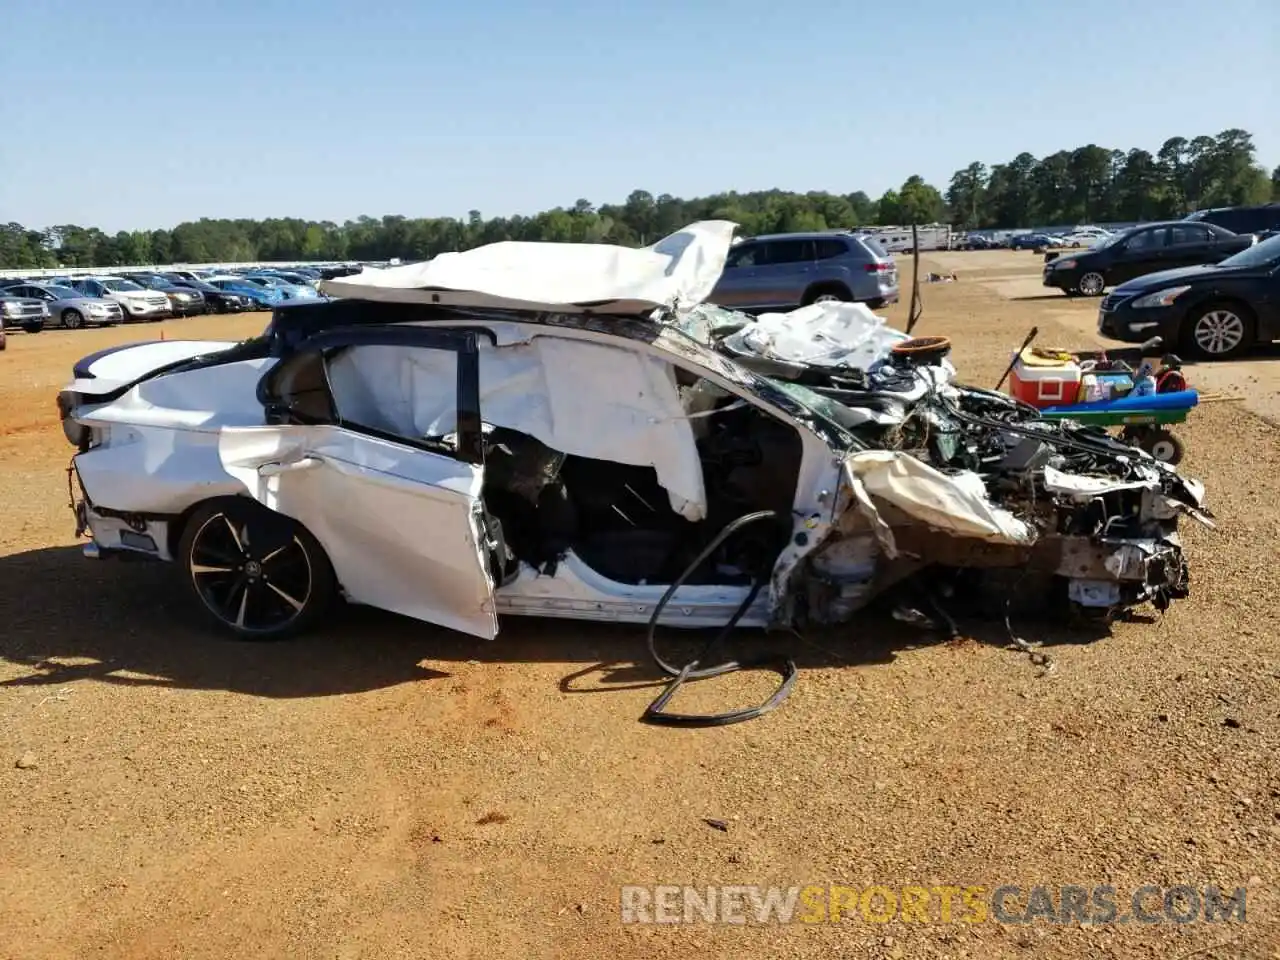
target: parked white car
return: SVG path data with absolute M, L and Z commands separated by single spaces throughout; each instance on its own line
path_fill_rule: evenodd
M 324 282 L 335 300 L 279 307 L 264 335 L 242 343 L 159 341 L 86 357 L 57 399 L 73 456 L 76 528 L 92 558 L 127 553 L 175 562 L 194 600 L 218 623 L 244 638 L 273 638 L 316 624 L 336 596 L 486 638 L 497 634 L 499 614 L 707 627 L 738 617 L 744 627 L 845 622 L 895 583 L 926 589 L 958 577 L 965 597 L 1018 580 L 1018 595 L 1042 603 L 1034 584 L 1081 608 L 1108 613 L 1150 600 L 1162 607 L 1187 593 L 1186 564 L 1175 533 L 1180 512 L 1201 516 L 1202 487 L 1141 452 L 1068 423 L 1040 420 L 1008 397 L 954 384 L 954 369 L 939 352 L 897 351 L 906 337 L 856 303 L 824 303 L 758 319 L 703 304 L 722 271 L 734 224 L 703 221 L 640 251 L 609 245 L 511 242 Z
M 124 322 L 159 320 L 169 317 L 172 313 L 170 301 L 165 294 L 148 289 L 133 281 L 120 277 L 106 276 L 76 278 L 72 283 L 72 287 L 84 295 L 113 301 L 121 307 Z
M 1062 238 L 1063 246 L 1074 247 L 1088 247 L 1107 239 L 1111 236 L 1111 232 L 1099 227 L 1080 227 L 1070 232 Z

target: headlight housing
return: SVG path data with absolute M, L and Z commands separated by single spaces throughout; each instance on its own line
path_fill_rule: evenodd
M 6 315 L 15 315 L 18 311 L 18 305 L 8 301 L 6 301 L 2 304 L 0 304 L 0 312 Z
M 1190 285 L 1183 285 L 1160 290 L 1140 297 L 1133 302 L 1131 306 L 1138 309 L 1164 307 L 1171 305 L 1176 299 L 1190 289 Z
M 1057 259 L 1052 261 L 1054 268 L 1071 269 L 1076 267 L 1079 263 L 1074 259 L 1067 258 L 1069 259 Z

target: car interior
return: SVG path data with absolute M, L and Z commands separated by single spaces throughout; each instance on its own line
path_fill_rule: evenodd
M 514 557 L 548 574 L 569 549 L 602 576 L 626 584 L 665 584 L 673 582 L 727 524 L 746 514 L 769 509 L 779 520 L 751 525 L 728 540 L 683 581 L 692 584 L 743 584 L 768 576 L 791 531 L 791 516 L 802 455 L 802 443 L 796 430 L 757 408 L 717 391 L 710 383 L 680 371 L 681 393 L 691 406 L 699 405 L 695 434 L 707 497 L 706 519 L 691 522 L 673 510 L 654 469 L 564 454 L 519 431 L 496 427 L 487 437 L 483 498 L 490 514 L 500 522 L 504 540 Z
M 495 584 L 510 583 L 518 574 L 522 562 L 549 576 L 570 549 L 600 576 L 625 584 L 667 584 L 678 578 L 725 526 L 745 514 L 772 510 L 778 519 L 753 523 L 731 536 L 682 581 L 691 584 L 741 585 L 766 578 L 790 535 L 803 446 L 797 430 L 694 373 L 668 365 L 681 411 L 691 430 L 705 495 L 705 516 L 691 521 L 676 510 L 655 466 L 618 462 L 559 451 L 536 437 L 502 422 L 502 401 L 480 405 L 484 429 L 485 469 L 482 497 L 498 556 L 493 557 Z M 400 378 L 331 355 L 323 365 L 299 365 L 282 387 L 290 394 L 293 422 L 338 422 L 382 438 L 402 438 L 429 452 L 451 454 L 452 411 L 445 415 L 413 393 L 423 387 Z M 439 366 L 438 381 L 452 387 L 456 367 L 451 353 L 428 351 Z M 538 404 L 537 392 L 515 398 L 523 404 Z M 416 401 L 418 414 L 408 412 Z

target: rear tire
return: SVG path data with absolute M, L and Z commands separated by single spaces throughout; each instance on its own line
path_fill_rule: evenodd
M 806 306 L 814 303 L 825 302 L 850 302 L 853 298 L 849 290 L 841 284 L 826 284 L 816 286 L 807 291 L 802 301 L 802 305 Z
M 72 329 L 80 329 L 84 324 L 84 318 L 76 309 L 67 309 L 62 312 L 61 317 L 62 324 L 65 328 Z
M 175 557 L 182 567 L 185 583 L 207 616 L 242 640 L 273 641 L 293 636 L 310 628 L 331 606 L 338 590 L 332 566 L 319 542 L 299 523 L 244 497 L 216 499 L 196 509 L 185 525 Z

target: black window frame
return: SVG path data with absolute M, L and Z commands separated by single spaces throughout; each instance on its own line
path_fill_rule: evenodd
M 765 262 L 756 264 L 760 266 L 773 266 L 786 267 L 796 264 L 813 263 L 816 259 L 816 243 L 813 237 L 785 238 L 780 237 L 763 242 L 766 250 Z M 801 257 L 794 259 L 778 260 L 773 258 L 775 249 L 789 247 L 794 245 L 800 249 Z M 807 255 L 805 250 L 808 246 Z
M 757 251 L 764 246 L 760 241 L 744 241 L 731 247 L 726 258 L 725 269 L 751 268 L 758 265 L 754 262 L 745 265 L 735 262 L 749 251 Z
M 1210 225 L 1196 222 L 1170 224 L 1167 247 L 1192 246 L 1200 246 L 1207 245 L 1213 241 L 1216 236 Z M 1201 234 L 1198 238 L 1180 241 L 1176 239 L 1178 231 L 1193 231 Z
M 304 342 L 263 376 L 257 386 L 257 399 L 263 405 L 267 424 L 331 425 L 433 454 L 451 457 L 465 463 L 482 466 L 484 462 L 483 434 L 479 396 L 479 355 L 478 338 L 484 331 L 454 328 L 450 329 L 369 325 L 337 328 L 317 334 Z M 432 443 L 389 433 L 343 419 L 338 411 L 325 368 L 329 415 L 319 418 L 302 414 L 276 387 L 277 381 L 291 374 L 304 364 L 319 360 L 326 364 L 334 354 L 358 346 L 386 346 L 453 351 L 456 355 L 456 449 L 447 449 Z
M 851 244 L 847 238 L 838 236 L 820 238 L 814 239 L 815 253 L 815 261 L 824 261 L 834 259 L 849 254 L 851 250 Z M 823 245 L 827 245 L 832 252 L 828 254 L 823 253 Z
M 1170 246 L 1169 225 L 1157 226 L 1136 231 L 1124 240 L 1123 249 L 1125 253 L 1145 253 L 1157 250 L 1167 250 Z M 1156 234 L 1163 233 L 1165 238 L 1163 243 L 1157 246 L 1151 247 L 1146 246 L 1138 247 L 1133 246 L 1134 240 L 1139 237 Z

